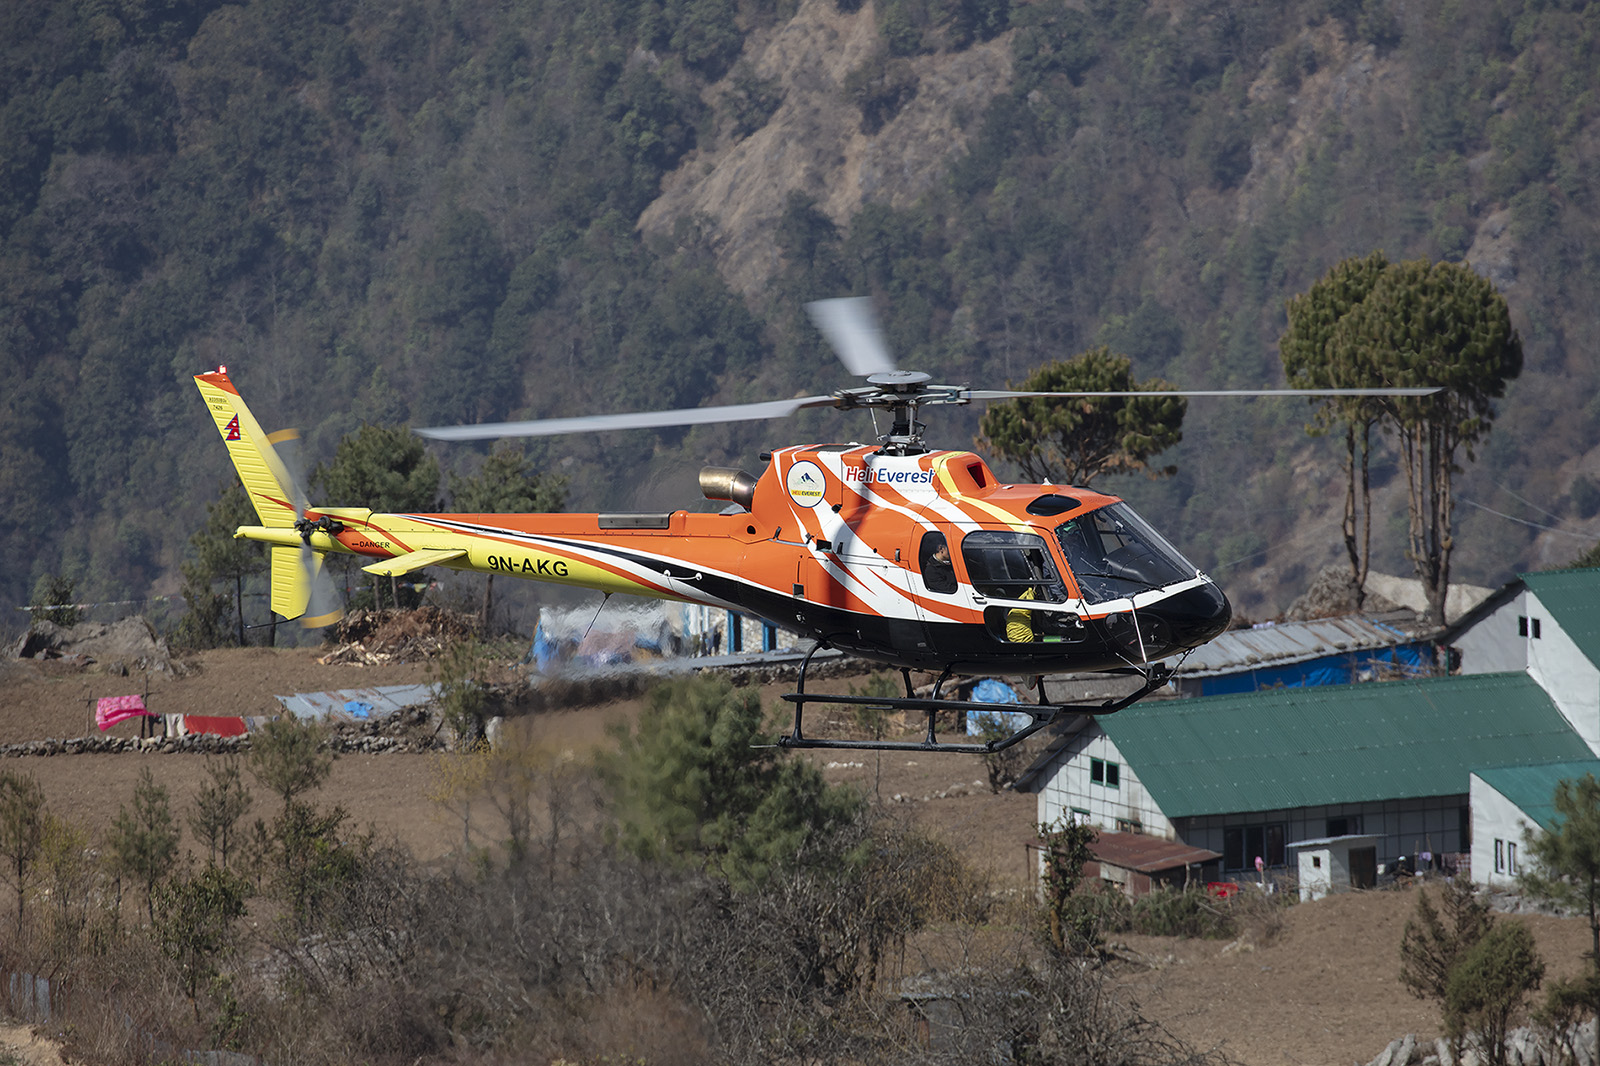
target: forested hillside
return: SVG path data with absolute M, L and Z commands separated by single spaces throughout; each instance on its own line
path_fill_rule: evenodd
M 1278 384 L 1283 304 L 1347 255 L 1467 259 L 1501 287 L 1526 346 L 1526 367 L 1458 491 L 1456 579 L 1489 584 L 1578 555 L 1600 509 L 1596 335 L 1600 310 L 1600 4 L 1319 0 L 1245 6 L 1217 0 L 869 0 L 599 0 L 571 3 L 65 0 L 0 8 L 0 548 L 0 604 L 23 604 L 40 574 L 66 573 L 91 600 L 175 593 L 189 537 L 231 473 L 189 376 L 225 363 L 267 427 L 299 425 L 313 461 L 363 422 L 428 424 L 754 400 L 849 384 L 799 312 L 805 299 L 858 292 L 875 296 L 901 364 L 992 387 L 1100 342 L 1132 356 L 1136 372 L 1196 388 Z M 1305 437 L 1306 408 L 1286 402 L 1193 402 L 1171 480 L 1112 480 L 1255 615 L 1282 608 L 1338 549 L 1340 442 Z M 544 468 L 569 476 L 572 507 L 695 505 L 692 470 L 800 439 L 869 438 L 867 419 L 825 413 L 782 424 L 556 439 L 529 447 Z M 1376 565 L 1402 571 L 1403 506 L 1395 503 Z M 941 444 L 969 444 L 975 413 L 934 422 Z M 447 468 L 470 468 L 479 454 L 456 444 L 437 451 Z M 1481 508 L 1565 530 L 1542 535 Z

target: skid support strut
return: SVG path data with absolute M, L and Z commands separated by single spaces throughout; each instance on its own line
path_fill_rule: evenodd
M 948 668 L 937 681 L 929 697 L 914 696 L 909 671 L 902 671 L 906 681 L 907 697 L 852 696 L 806 693 L 804 687 L 806 670 L 815 652 L 826 645 L 819 642 L 807 655 L 802 665 L 796 691 L 782 697 L 796 706 L 791 734 L 777 738 L 779 747 L 803 749 L 889 750 L 933 751 L 955 753 L 990 754 L 1012 746 L 1065 716 L 1112 714 L 1136 702 L 1167 681 L 1171 669 L 1157 663 L 1143 670 L 1120 670 L 1114 672 L 1134 674 L 1142 679 L 1140 688 L 1128 695 L 1092 704 L 1000 704 L 939 698 L 939 692 L 953 672 Z M 892 711 L 924 711 L 927 716 L 927 731 L 923 741 L 842 740 L 807 737 L 803 730 L 804 707 L 810 703 L 881 708 Z M 935 719 L 938 711 L 991 713 L 998 711 L 1027 714 L 1033 719 L 1028 725 L 1006 736 L 983 743 L 941 743 L 936 736 Z M 1042 679 L 1036 683 L 1042 701 L 1044 694 Z

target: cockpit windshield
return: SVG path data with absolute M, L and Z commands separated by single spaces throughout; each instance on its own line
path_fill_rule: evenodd
M 1064 522 L 1056 528 L 1057 540 L 1078 584 L 1082 596 L 1089 602 L 1105 602 L 1194 577 L 1198 570 L 1127 505 L 1119 502 Z

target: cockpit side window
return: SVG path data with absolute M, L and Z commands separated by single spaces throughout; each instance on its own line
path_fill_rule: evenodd
M 941 532 L 927 532 L 922 537 L 919 548 L 919 567 L 928 592 L 947 594 L 957 591 L 957 581 L 946 537 Z
M 1032 599 L 1044 602 L 1064 602 L 1067 594 L 1042 537 L 1032 534 L 1007 531 L 980 530 L 969 533 L 962 539 L 962 553 L 968 574 L 976 591 L 983 595 L 1006 599 Z

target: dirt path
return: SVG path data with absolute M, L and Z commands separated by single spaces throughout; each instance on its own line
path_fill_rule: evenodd
M 29 1026 L 0 1023 L 0 1066 L 65 1066 L 66 1060 L 62 1057 L 60 1045 L 50 1040 L 37 1036 Z

